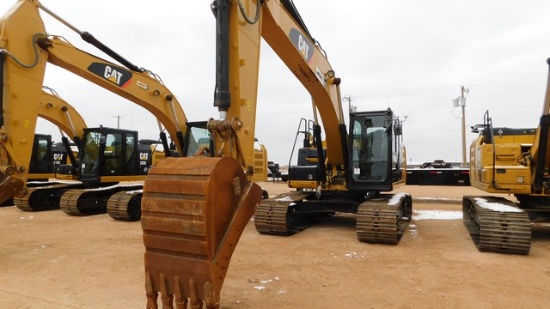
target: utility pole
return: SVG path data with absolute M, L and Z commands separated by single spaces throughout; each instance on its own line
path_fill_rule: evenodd
M 348 106 L 349 112 L 355 111 L 356 109 L 356 107 L 351 104 L 352 98 L 349 94 L 348 96 L 345 96 L 342 98 L 348 102 Z
M 112 117 L 117 118 L 117 129 L 120 129 L 120 120 L 122 117 L 123 116 L 117 115 Z
M 461 89 L 461 94 L 458 98 L 454 99 L 453 100 L 454 106 L 456 107 L 460 106 L 461 107 L 462 115 L 462 161 L 461 166 L 464 168 L 468 167 L 467 166 L 466 147 L 466 126 L 465 115 L 466 99 L 465 94 L 469 93 L 469 89 L 464 87 L 462 84 Z

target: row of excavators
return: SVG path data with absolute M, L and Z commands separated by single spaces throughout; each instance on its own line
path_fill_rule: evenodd
M 4 81 L 2 110 L 6 112 L 2 124 L 2 197 L 25 196 L 29 148 L 26 142 L 34 133 L 36 115 L 33 108 L 17 108 L 37 102 L 47 62 L 59 66 L 141 106 L 154 115 L 171 137 L 176 149 L 149 169 L 144 184 L 141 205 L 148 307 L 155 308 L 158 293 L 178 302 L 188 299 L 192 304 L 204 302 L 209 308 L 217 306 L 222 283 L 232 253 L 245 225 L 258 207 L 256 218 L 258 232 L 273 234 L 289 234 L 301 229 L 303 224 L 319 216 L 341 211 L 362 213 L 364 221 L 357 230 L 360 240 L 396 243 L 411 212 L 411 198 L 405 194 L 394 199 L 380 193 L 404 182 L 405 168 L 400 122 L 391 110 L 369 113 L 351 113 L 351 134 L 347 133 L 339 91 L 340 79 L 336 77 L 324 53 L 312 38 L 290 1 L 275 1 L 242 3 L 219 1 L 211 5 L 216 17 L 217 39 L 215 104 L 220 118 L 198 123 L 189 122 L 175 97 L 153 73 L 130 63 L 85 32 L 78 32 L 82 37 L 122 65 L 118 65 L 77 49 L 60 36 L 47 34 L 39 14 L 39 9 L 68 24 L 36 1 L 19 1 L 3 18 L 2 72 Z M 259 43 L 262 38 L 269 43 L 310 93 L 315 107 L 315 120 L 302 150 L 304 163 L 291 168 L 291 187 L 297 189 L 284 196 L 262 202 L 262 189 L 252 181 L 254 170 L 254 135 L 259 55 Z M 78 176 L 82 182 L 98 182 L 97 178 L 87 178 L 98 166 L 87 160 L 85 149 L 91 142 L 99 152 L 114 151 L 104 138 L 85 133 L 80 151 Z M 69 211 L 83 212 L 103 202 L 93 189 L 66 190 L 64 194 L 75 192 L 78 197 L 60 200 L 62 204 L 82 198 L 80 191 L 92 192 L 92 197 Z M 99 181 L 117 182 L 116 175 L 102 176 Z M 162 148 L 170 149 L 165 136 L 161 131 Z M 321 121 L 325 129 L 325 138 L 321 136 Z M 198 141 L 208 139 L 207 147 Z M 367 199 L 376 201 L 371 207 Z M 385 146 L 378 150 L 378 143 Z
M 180 103 L 157 75 L 128 61 L 87 32 L 82 32 L 35 0 L 20 0 L 0 19 L 0 71 L 2 75 L 0 131 L 0 201 L 15 197 L 20 208 L 39 209 L 33 204 L 54 200 L 68 214 L 86 214 L 109 208 L 111 217 L 124 220 L 141 220 L 143 234 L 146 308 L 158 308 L 159 295 L 164 308 L 219 308 L 221 288 L 234 250 L 244 229 L 252 217 L 257 231 L 262 234 L 289 235 L 302 231 L 321 218 L 340 213 L 355 214 L 358 241 L 371 243 L 398 244 L 412 217 L 412 197 L 407 193 L 391 194 L 392 189 L 405 184 L 406 160 L 402 123 L 391 109 L 359 112 L 349 109 L 347 126 L 340 91 L 341 80 L 330 65 L 326 53 L 312 36 L 291 0 L 214 0 L 211 4 L 216 30 L 216 75 L 213 104 L 219 115 L 206 121 L 190 122 L 187 118 Z M 542 217 L 548 206 L 548 117 L 550 101 L 548 95 L 540 128 L 526 133 L 493 127 L 487 113 L 481 136 L 471 147 L 471 184 L 490 193 L 516 194 L 520 205 L 492 197 L 464 197 L 464 221 L 480 250 L 527 254 L 530 246 L 530 219 Z M 30 161 L 37 117 L 41 116 L 42 88 L 46 68 L 49 64 L 58 66 L 142 107 L 158 119 L 162 152 L 154 161 L 150 142 L 142 153 L 137 132 L 99 127 L 87 128 L 84 122 L 64 129 L 78 146 L 78 158 L 70 158 L 74 165 L 58 168 L 59 174 L 78 180 L 74 187 L 50 190 L 54 186 L 28 187 Z M 255 127 L 261 42 L 268 44 L 312 97 L 313 120 L 301 120 L 296 137 L 302 136 L 297 151 L 296 163 L 289 166 L 287 178 L 289 192 L 271 197 L 258 186 L 254 177 L 267 171 L 265 146 L 256 151 Z M 58 35 L 48 34 L 39 12 L 51 15 L 115 61 L 109 61 L 78 49 Z M 509 211 L 486 207 L 498 203 L 507 204 Z M 33 200 L 35 192 L 44 195 Z
M 113 219 L 132 221 L 140 219 L 141 183 L 119 184 L 121 180 L 127 182 L 138 176 L 145 177 L 149 167 L 165 156 L 164 152 L 157 150 L 158 142 L 153 140 L 138 140 L 137 132 L 103 127 L 88 128 L 83 118 L 74 107 L 62 99 L 50 88 L 44 87 L 52 93 L 43 92 L 39 103 L 38 116 L 55 124 L 60 130 L 62 141 L 55 151 L 51 135 L 35 134 L 29 168 L 27 187 L 24 196 L 10 199 L 10 205 L 14 204 L 20 209 L 28 211 L 48 210 L 61 208 L 65 213 L 73 215 L 82 215 L 107 212 Z M 255 178 L 265 181 L 267 160 L 265 146 L 258 143 L 255 153 Z M 65 133 L 73 140 L 71 145 Z M 82 137 L 76 132 L 81 132 Z M 82 161 L 78 157 L 80 153 Z
M 100 145 L 102 139 L 112 145 L 111 140 L 125 138 L 133 144 L 134 137 L 137 144 L 137 133 L 129 131 L 101 127 L 97 128 L 88 128 L 82 116 L 77 112 L 75 108 L 52 92 L 52 94 L 43 93 L 38 108 L 39 116 L 50 121 L 60 128 L 61 133 L 65 132 L 70 136 L 74 145 L 72 149 L 67 138 L 62 134 L 62 143 L 64 147 L 54 154 L 51 136 L 35 135 L 29 169 L 31 178 L 46 179 L 57 178 L 53 181 L 27 183 L 25 193 L 14 197 L 14 204 L 22 210 L 33 211 L 61 208 L 68 214 L 85 214 L 89 212 L 105 210 L 106 203 L 96 198 L 92 207 L 86 207 L 86 200 L 70 202 L 69 197 L 75 193 L 94 188 L 93 192 L 100 192 L 99 188 L 106 187 L 105 182 L 98 181 L 104 176 L 125 175 L 145 175 L 153 154 L 149 146 L 138 147 L 139 155 L 140 161 L 128 164 L 129 160 L 123 160 L 121 154 L 115 153 L 120 150 L 112 146 L 104 147 L 104 151 L 98 154 L 98 148 L 82 147 L 83 141 L 90 145 L 89 136 L 95 135 L 96 139 L 93 143 Z M 102 165 L 93 178 L 83 179 L 80 169 L 80 156 L 86 158 L 90 164 Z M 49 173 L 34 174 L 35 165 L 39 166 L 41 171 Z M 137 211 L 128 209 L 126 220 L 131 220 L 128 216 Z M 90 153 L 95 153 L 94 159 L 90 161 Z M 126 156 L 130 158 L 132 153 L 122 153 Z M 98 179 L 97 183 L 93 183 L 90 179 Z M 61 162 L 63 157 L 68 157 L 65 162 Z M 114 217 L 117 212 L 110 213 Z M 136 190 L 141 187 L 135 185 Z M 72 152 L 75 146 L 77 151 Z

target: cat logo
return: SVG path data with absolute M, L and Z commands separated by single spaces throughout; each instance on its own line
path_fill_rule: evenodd
M 54 161 L 62 161 L 64 156 L 64 154 L 60 153 L 54 153 L 53 157 Z
M 148 157 L 148 153 L 140 153 L 140 161 L 147 161 L 149 156 Z
M 122 76 L 122 73 L 111 67 L 107 66 L 105 68 L 104 74 L 104 78 L 109 80 L 114 83 L 119 84 Z
M 117 85 L 122 88 L 126 87 L 131 79 L 133 74 L 129 71 L 122 68 L 98 62 L 93 62 L 88 68 L 89 71 L 102 78 L 112 83 Z
M 302 55 L 305 60 L 309 63 L 313 56 L 314 50 L 313 44 L 298 30 L 294 28 L 293 27 L 290 31 L 289 36 L 293 44 L 298 50 Z

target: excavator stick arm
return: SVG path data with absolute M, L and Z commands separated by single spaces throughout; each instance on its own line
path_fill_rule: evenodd
M 37 36 L 45 32 L 44 25 L 38 13 L 38 2 L 20 0 L 5 14 L 0 19 L 0 60 L 2 85 L 1 89 L 0 146 L 0 203 L 16 195 L 25 195 L 25 187 L 37 118 L 36 104 L 39 100 L 44 76 L 47 57 L 45 53 L 34 45 Z

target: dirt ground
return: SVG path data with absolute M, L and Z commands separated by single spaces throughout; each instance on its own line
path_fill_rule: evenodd
M 481 194 L 478 190 L 468 187 L 406 186 L 397 190 L 412 193 L 415 216 L 398 246 L 362 244 L 356 239 L 354 218 L 348 215 L 329 218 L 317 225 L 290 237 L 260 235 L 256 232 L 252 220 L 246 228 L 233 256 L 221 294 L 221 308 L 523 308 L 548 308 L 550 291 L 550 227 L 534 226 L 532 247 L 529 255 L 521 256 L 478 252 L 461 221 L 459 200 L 463 194 Z M 60 211 L 24 212 L 14 207 L 2 207 L 0 213 L 0 308 L 145 308 L 142 234 L 140 222 L 122 222 L 113 220 L 107 214 L 87 217 L 71 217 Z M 287 191 L 286 184 L 261 183 L 271 195 Z

